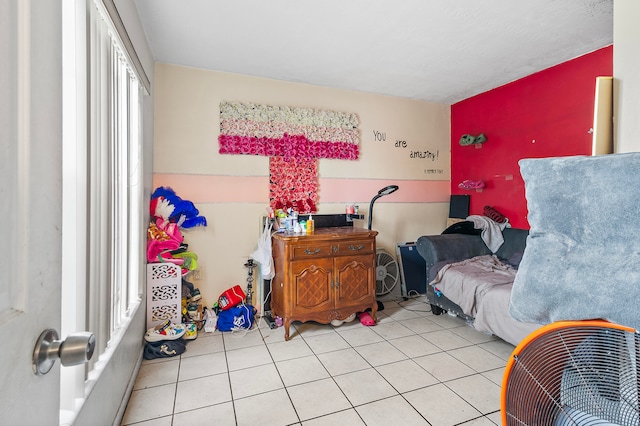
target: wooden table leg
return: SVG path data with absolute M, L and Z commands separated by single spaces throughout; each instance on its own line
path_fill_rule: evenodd
M 285 337 L 285 341 L 288 341 L 290 337 L 290 321 L 287 317 L 286 319 L 284 319 Z

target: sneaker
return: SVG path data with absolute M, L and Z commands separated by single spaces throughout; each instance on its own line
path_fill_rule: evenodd
M 187 311 L 189 316 L 192 320 L 199 320 L 198 304 L 194 303 L 190 303 L 187 307 Z
M 186 331 L 183 337 L 186 340 L 194 340 L 197 338 L 198 332 L 196 323 L 192 322 L 190 323 L 185 324 Z
M 189 302 L 197 302 L 197 301 L 201 300 L 201 294 L 199 289 L 198 288 L 194 288 L 194 289 L 191 293 Z
M 159 331 L 160 330 L 170 327 L 172 323 L 170 319 L 167 319 L 165 320 L 154 327 L 152 328 Z
M 147 342 L 155 342 L 165 340 L 175 340 L 180 338 L 185 334 L 186 330 L 183 324 L 173 324 L 170 320 L 166 320 L 166 321 L 150 329 L 145 333 L 144 338 Z

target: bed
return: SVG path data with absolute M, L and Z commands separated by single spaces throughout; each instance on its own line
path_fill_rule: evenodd
M 510 297 L 514 279 L 517 271 L 514 267 L 502 261 L 496 256 L 487 254 L 457 262 L 444 265 L 437 274 L 435 278 L 429 285 L 433 287 L 436 297 L 443 296 L 460 307 L 465 316 L 470 319 L 473 327 L 479 331 L 498 336 L 511 344 L 516 345 L 525 337 L 541 325 L 520 322 L 512 318 L 509 312 Z
M 540 325 L 517 321 L 510 314 L 510 300 L 513 281 L 527 244 L 528 231 L 523 229 L 507 228 L 502 231 L 504 242 L 496 252 L 492 253 L 478 233 L 445 233 L 438 235 L 427 235 L 419 237 L 416 242 L 417 251 L 425 261 L 427 286 L 427 298 L 431 304 L 432 312 L 437 315 L 444 311 L 463 318 L 477 330 L 495 335 L 512 344 L 516 345 Z M 486 281 L 474 285 L 470 282 L 464 281 L 466 272 Z M 470 227 L 458 227 L 462 232 L 470 232 L 474 229 L 472 223 Z M 480 262 L 470 260 L 479 257 L 483 260 Z M 462 286 L 455 284 L 456 279 L 458 283 L 463 282 Z M 437 285 L 430 285 L 437 279 Z M 442 283 L 443 275 L 446 282 Z

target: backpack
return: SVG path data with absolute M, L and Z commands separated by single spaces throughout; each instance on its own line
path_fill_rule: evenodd
M 252 305 L 241 304 L 219 312 L 217 319 L 217 329 L 220 331 L 231 331 L 237 329 L 249 329 L 253 326 L 254 320 L 254 309 Z

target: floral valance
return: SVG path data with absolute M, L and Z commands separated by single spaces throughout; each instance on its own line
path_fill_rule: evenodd
M 323 158 L 356 160 L 359 155 L 359 139 L 358 120 L 355 114 L 306 108 L 298 108 L 223 101 L 220 105 L 220 120 L 219 153 L 224 154 L 240 154 L 261 155 L 273 157 L 318 159 Z

